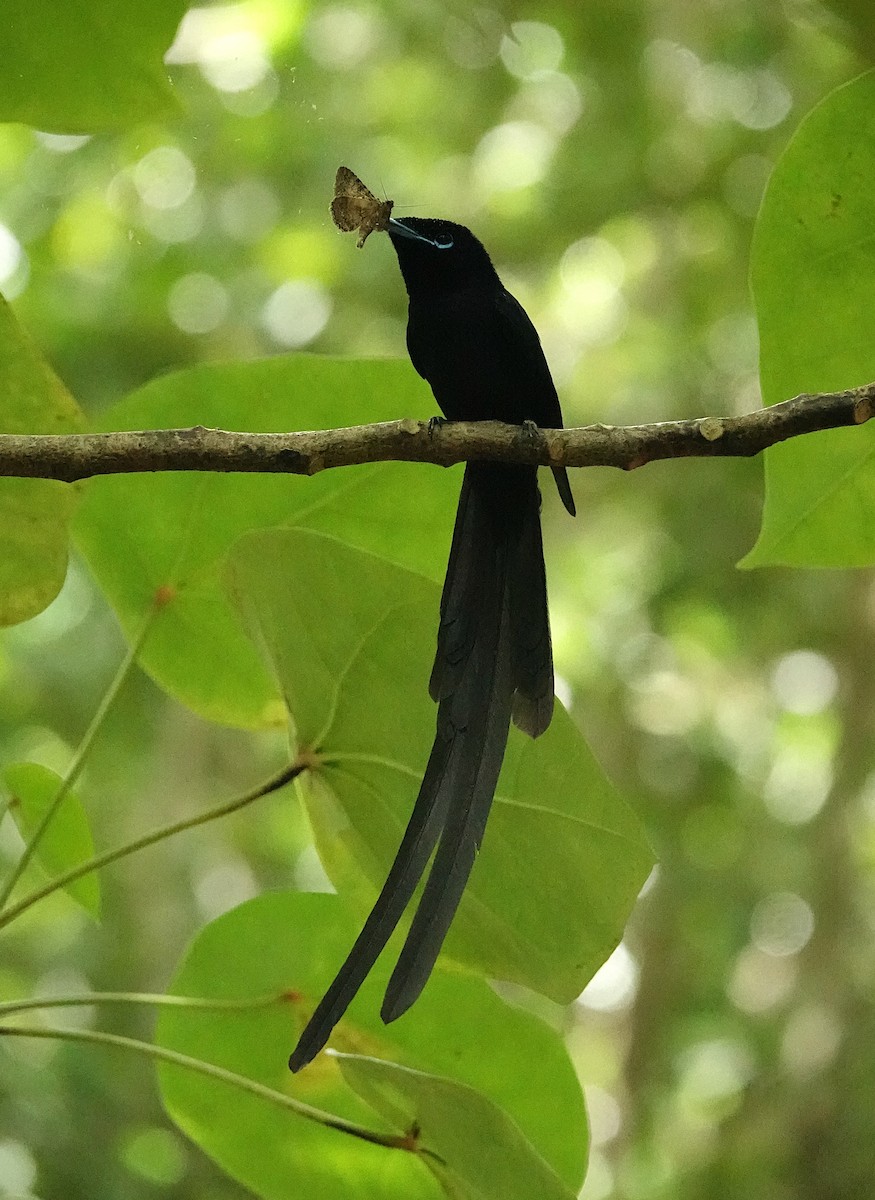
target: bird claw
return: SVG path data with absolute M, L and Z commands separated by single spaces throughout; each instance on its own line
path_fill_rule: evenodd
M 441 428 L 447 423 L 447 419 L 443 416 L 435 415 L 428 419 L 428 437 L 433 437 L 436 430 Z
M 540 427 L 533 421 L 529 419 L 525 419 L 521 424 L 521 429 L 525 437 L 533 441 L 540 437 Z

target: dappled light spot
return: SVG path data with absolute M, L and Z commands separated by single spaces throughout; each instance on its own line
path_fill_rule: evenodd
M 314 280 L 299 279 L 285 282 L 271 294 L 264 306 L 262 316 L 263 324 L 272 337 L 281 345 L 291 348 L 303 346 L 314 340 L 324 329 L 330 317 L 332 308 L 330 297 L 321 284 Z
M 813 819 L 823 808 L 833 783 L 832 763 L 820 753 L 818 747 L 805 744 L 785 748 L 779 751 L 764 783 L 763 798 L 766 808 L 772 817 L 788 825 L 801 825 Z
M 484 198 L 500 193 L 530 186 L 540 181 L 546 172 L 555 148 L 555 140 L 551 133 L 531 121 L 514 121 L 493 127 L 483 136 L 475 150 L 472 161 L 472 171 L 475 187 Z
M 614 1194 L 614 1173 L 604 1154 L 600 1153 L 595 1147 L 590 1155 L 586 1177 L 583 1187 L 579 1194 L 579 1200 L 605 1200 Z
M 625 277 L 625 263 L 619 251 L 605 238 L 587 237 L 575 242 L 566 249 L 560 261 L 559 274 L 561 286 L 551 307 L 553 319 L 581 346 L 612 342 L 623 331 L 628 315 L 627 306 L 621 290 Z
M 231 93 L 242 92 L 253 88 L 263 80 L 270 70 L 270 65 L 262 39 L 252 30 L 242 30 L 212 39 L 204 45 L 200 55 L 200 68 L 205 78 L 219 91 Z
M 778 957 L 795 955 L 807 944 L 814 930 L 814 917 L 811 907 L 797 894 L 789 892 L 775 892 L 758 903 L 753 912 L 750 923 L 751 939 L 756 947 L 766 954 Z
M 192 195 L 196 184 L 195 168 L 190 158 L 176 146 L 162 145 L 150 151 L 139 160 L 133 171 L 133 181 L 141 200 L 151 208 L 163 210 L 179 207 Z
M 753 1016 L 772 1012 L 786 1004 L 792 994 L 798 980 L 798 965 L 794 958 L 778 958 L 748 944 L 739 954 L 734 963 L 727 988 L 728 997 L 735 1007 L 746 1014 Z
M 518 21 L 511 24 L 511 34 L 503 37 L 500 48 L 500 56 L 507 70 L 513 75 L 524 80 L 538 79 L 543 74 L 554 71 L 560 66 L 564 53 L 563 38 L 556 28 L 546 23 L 533 21 Z
M 77 630 L 91 615 L 95 597 L 90 581 L 79 561 L 75 559 L 69 564 L 61 589 L 53 601 L 34 617 L 14 627 L 6 636 L 23 646 L 35 651 L 49 647 Z
M 27 1147 L 21 1142 L 11 1139 L 0 1140 L 0 1180 L 2 1180 L 4 1192 L 11 1197 L 18 1193 L 24 1194 L 29 1192 L 36 1181 L 37 1173 L 36 1162 Z
M 756 1064 L 751 1048 L 739 1039 L 724 1037 L 700 1042 L 683 1051 L 678 1060 L 679 1082 L 678 1105 L 688 1117 L 701 1120 L 724 1115 L 724 1102 L 740 1094 L 756 1073 Z
M 29 271 L 27 255 L 17 238 L 6 225 L 0 224 L 0 284 L 7 298 L 12 299 L 21 292 L 26 284 Z
M 771 676 L 771 690 L 783 709 L 801 715 L 812 715 L 822 711 L 834 700 L 838 690 L 838 674 L 830 660 L 823 655 L 810 650 L 798 650 L 785 655 L 776 663 Z
M 511 106 L 509 114 L 512 118 L 534 121 L 558 136 L 563 136 L 578 120 L 583 110 L 584 104 L 578 84 L 567 75 L 561 72 L 551 71 L 538 75 L 523 86 Z
M 810 1003 L 799 1008 L 792 1013 L 785 1029 L 781 1044 L 781 1057 L 786 1067 L 796 1076 L 804 1076 L 826 1069 L 834 1059 L 842 1039 L 842 1027 L 838 1014 L 824 1004 Z
M 194 891 L 199 911 L 204 920 L 212 920 L 258 894 L 259 889 L 249 864 L 241 858 L 235 857 L 222 860 L 209 867 L 194 879 Z
M 335 5 L 321 9 L 311 20 L 306 28 L 304 40 L 307 49 L 313 59 L 322 66 L 333 70 L 344 71 L 353 69 L 372 56 L 379 46 L 383 36 L 382 23 L 375 10 L 343 5 Z
M 690 77 L 687 93 L 687 109 L 693 119 L 704 123 L 725 120 L 732 120 L 750 129 L 765 130 L 780 124 L 788 114 L 792 105 L 792 96 L 783 81 L 770 69 L 744 71 L 725 63 L 715 62 L 701 65 Z
M 684 92 L 701 67 L 701 60 L 691 48 L 665 38 L 656 38 L 645 47 L 641 57 L 641 64 L 645 81 L 653 95 L 661 101 L 676 103 L 682 99 Z
M 271 69 L 251 87 L 238 90 L 223 90 L 219 92 L 220 101 L 224 109 L 237 116 L 252 119 L 260 116 L 269 111 L 278 99 L 280 92 L 279 80 L 275 72 Z
M 704 717 L 704 708 L 702 698 L 694 683 L 689 679 L 674 671 L 663 670 L 653 672 L 633 682 L 630 691 L 630 715 L 635 724 L 650 733 L 660 736 L 677 736 L 689 733 Z
M 576 1002 L 586 1008 L 603 1012 L 616 1011 L 627 1007 L 632 1003 L 637 987 L 639 972 L 638 964 L 624 944 L 620 943 L 608 959 L 596 973 Z
M 165 56 L 167 63 L 196 63 L 203 76 L 216 90 L 227 93 L 242 92 L 255 87 L 271 70 L 267 46 L 261 31 L 256 27 L 258 16 L 255 7 L 243 3 L 191 8 L 184 16 L 173 44 Z
M 591 1143 L 594 1146 L 600 1146 L 610 1142 L 619 1134 L 622 1126 L 622 1111 L 615 1097 L 603 1088 L 592 1084 L 585 1087 L 586 1106 L 589 1119 Z
M 192 273 L 179 279 L 173 284 L 168 297 L 168 312 L 175 325 L 184 332 L 191 334 L 202 334 L 212 331 L 224 321 L 229 311 L 230 301 L 227 290 L 223 284 L 213 276 L 205 273 Z
M 332 893 L 336 891 L 329 878 L 314 846 L 312 844 L 305 847 L 300 853 L 295 861 L 293 872 L 293 880 L 296 887 L 301 891 L 309 892 Z
M 37 131 L 34 135 L 45 149 L 58 154 L 69 154 L 79 149 L 91 140 L 91 135 L 69 135 Z

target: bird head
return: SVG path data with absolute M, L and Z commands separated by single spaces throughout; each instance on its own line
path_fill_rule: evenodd
M 427 290 L 432 292 L 457 290 L 468 286 L 498 283 L 498 277 L 486 250 L 468 228 L 446 220 L 410 217 L 403 220 L 389 219 L 388 231 L 397 255 L 404 280 L 409 295 Z

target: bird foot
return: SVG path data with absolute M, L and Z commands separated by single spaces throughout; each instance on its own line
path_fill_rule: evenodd
M 430 438 L 433 436 L 436 430 L 441 428 L 447 423 L 447 419 L 443 416 L 435 415 L 428 420 L 428 434 Z

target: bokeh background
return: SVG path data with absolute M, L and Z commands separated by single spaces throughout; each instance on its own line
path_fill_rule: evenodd
M 307 350 L 358 355 L 404 355 L 405 295 L 388 239 L 373 236 L 362 253 L 332 228 L 327 209 L 336 167 L 344 162 L 404 213 L 450 217 L 473 227 L 540 329 L 569 424 L 618 423 L 748 411 L 758 405 L 756 328 L 747 281 L 750 236 L 767 176 L 800 119 L 822 96 L 869 65 L 875 23 L 865 4 L 569 0 L 522 5 L 253 1 L 190 9 L 166 61 L 187 113 L 183 121 L 90 140 L 0 126 L 0 287 L 83 407 L 93 414 L 156 374 L 194 362 Z M 756 535 L 761 504 L 761 464 L 715 460 L 659 463 L 628 475 L 597 469 L 574 473 L 580 519 L 571 523 L 551 496 L 545 502 L 545 533 L 560 691 L 603 765 L 646 822 L 660 861 L 620 948 L 562 1020 L 586 1092 L 594 1142 L 584 1200 L 850 1198 L 869 1194 L 875 1174 L 875 1009 L 872 1002 L 875 827 L 875 592 L 868 572 L 736 571 Z M 162 990 L 197 927 L 267 887 L 319 886 L 320 873 L 296 807 L 284 796 L 128 860 L 105 872 L 105 922 L 98 928 L 61 895 L 12 927 L 0 958 L 0 991 Z M 163 1118 L 148 1064 L 48 1042 L 0 1046 L 0 1195 L 41 1200 L 239 1200 L 244 1194 Z M 280 738 L 211 726 L 174 704 L 140 674 L 129 682 L 92 755 L 81 786 L 102 846 L 238 793 L 282 760 Z M 41 617 L 4 633 L 0 645 L 0 761 L 32 758 L 63 770 L 124 651 L 118 627 L 76 560 L 62 594 Z M 101 1027 L 148 1038 L 149 1013 L 101 1011 Z M 10 861 L 21 845 L 9 819 L 0 826 L 0 854 Z

